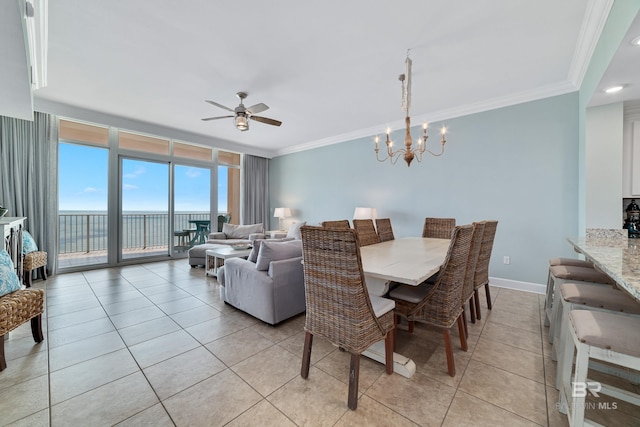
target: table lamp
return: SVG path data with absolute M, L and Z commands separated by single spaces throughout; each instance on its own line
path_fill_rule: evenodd
M 356 207 L 354 212 L 353 219 L 370 219 L 375 220 L 377 216 L 377 213 L 376 208 L 362 207 Z
M 293 216 L 291 214 L 291 209 L 289 208 L 283 207 L 279 207 L 274 209 L 274 217 L 280 218 L 279 219 L 279 229 L 283 229 L 281 225 L 281 223 L 282 219 Z

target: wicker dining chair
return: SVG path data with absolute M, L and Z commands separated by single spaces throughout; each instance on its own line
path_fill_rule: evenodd
M 308 378 L 312 345 L 314 336 L 322 337 L 351 354 L 349 380 L 348 407 L 354 410 L 357 406 L 360 354 L 373 344 L 385 339 L 385 364 L 387 374 L 393 373 L 394 319 L 393 311 L 394 303 L 390 299 L 369 295 L 364 278 L 357 231 L 305 226 L 301 228 L 303 251 L 306 304 L 305 339 L 301 371 L 302 378 Z
M 395 239 L 392 227 L 390 218 L 380 218 L 376 220 L 376 226 L 379 238 L 381 242 L 383 242 Z
M 402 285 L 392 290 L 389 295 L 396 303 L 395 314 L 408 320 L 430 324 L 442 329 L 446 352 L 448 372 L 450 376 L 455 377 L 455 365 L 452 348 L 450 330 L 457 321 L 462 351 L 467 351 L 467 345 L 462 316 L 461 299 L 469 253 L 472 241 L 473 225 L 456 226 L 451 237 L 451 242 L 445 260 L 434 284 L 427 282 L 417 286 Z
M 463 321 L 467 335 L 468 337 L 468 332 L 465 307 L 468 302 L 471 324 L 476 322 L 475 312 L 474 295 L 474 283 L 475 273 L 484 234 L 485 222 L 482 222 L 473 222 L 473 228 L 472 239 L 467 266 L 466 269 L 462 295 Z
M 376 230 L 372 219 L 354 219 L 353 222 L 354 229 L 356 230 L 361 246 L 365 246 L 373 244 L 380 243 L 380 239 Z
M 450 239 L 453 230 L 456 225 L 456 221 L 455 218 L 440 218 L 426 217 L 424 223 L 422 237 L 433 238 L 441 238 Z
M 323 221 L 322 224 L 321 222 L 322 227 L 326 228 L 343 229 L 349 229 L 350 225 L 349 220 L 344 220 Z
M 474 297 L 476 317 L 479 321 L 481 317 L 479 297 L 478 289 L 484 286 L 486 295 L 487 306 L 490 311 L 492 306 L 489 283 L 489 266 L 495 235 L 497 228 L 498 221 L 491 220 L 489 221 L 485 221 L 485 226 L 484 233 L 477 264 L 474 280 Z

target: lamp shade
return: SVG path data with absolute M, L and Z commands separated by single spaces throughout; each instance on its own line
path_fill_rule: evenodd
M 289 208 L 284 207 L 274 208 L 274 217 L 281 218 L 291 217 L 291 209 Z
M 377 215 L 377 213 L 376 208 L 362 207 L 356 207 L 354 212 L 353 219 L 376 219 Z

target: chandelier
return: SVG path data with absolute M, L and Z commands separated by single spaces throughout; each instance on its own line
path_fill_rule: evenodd
M 426 148 L 428 136 L 427 131 L 428 123 L 423 123 L 423 134 L 417 141 L 416 145 L 414 148 L 410 130 L 410 117 L 409 112 L 411 100 L 411 71 L 412 61 L 409 56 L 409 50 L 405 61 L 406 69 L 406 74 L 401 74 L 399 78 L 402 88 L 402 110 L 405 111 L 405 133 L 404 144 L 405 148 L 393 150 L 393 142 L 390 138 L 390 128 L 387 128 L 385 141 L 387 154 L 384 158 L 380 159 L 379 154 L 379 138 L 376 134 L 375 140 L 375 150 L 377 161 L 382 162 L 389 160 L 394 165 L 400 157 L 401 154 L 409 167 L 414 158 L 420 162 L 425 151 L 434 156 L 441 156 L 444 152 L 444 148 L 446 141 L 445 137 L 447 128 L 444 125 L 441 130 L 441 150 L 437 154 Z

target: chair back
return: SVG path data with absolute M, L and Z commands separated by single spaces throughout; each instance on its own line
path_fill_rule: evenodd
M 322 227 L 326 228 L 343 229 L 349 229 L 350 225 L 349 220 L 344 220 L 323 221 L 322 224 L 321 222 Z
M 432 289 L 422 301 L 416 305 L 414 311 L 407 316 L 409 320 L 424 320 L 438 326 L 449 328 L 454 324 L 462 312 L 461 298 L 472 239 L 473 225 L 468 225 L 454 227 L 451 237 L 451 242 L 444 262 Z
M 390 218 L 380 218 L 376 220 L 376 226 L 378 235 L 381 242 L 383 242 L 395 239 L 394 236 L 391 223 Z
M 380 239 L 376 230 L 372 219 L 354 219 L 353 222 L 354 229 L 356 230 L 361 245 L 365 246 L 373 244 L 380 243 Z
M 343 230 L 320 227 L 302 226 L 301 231 L 303 248 L 304 270 L 304 280 L 306 296 L 306 313 L 305 330 L 315 335 L 320 335 L 349 352 L 360 354 L 373 343 L 384 338 L 388 330 L 393 328 L 393 317 L 390 318 L 391 325 L 382 325 L 374 314 L 367 289 L 362 268 L 358 236 L 354 229 Z
M 472 239 L 469 254 L 466 270 L 462 294 L 462 304 L 464 305 L 473 295 L 475 289 L 474 284 L 475 273 L 483 238 L 484 234 L 485 222 L 474 222 L 473 225 Z
M 426 217 L 424 223 L 422 237 L 433 238 L 440 238 L 451 239 L 452 234 L 453 230 L 456 225 L 456 221 L 455 218 L 438 218 Z
M 474 288 L 478 288 L 489 283 L 489 278 L 488 271 L 495 235 L 497 228 L 498 221 L 493 220 L 484 221 L 485 225 L 482 242 L 475 271 L 474 284 Z

